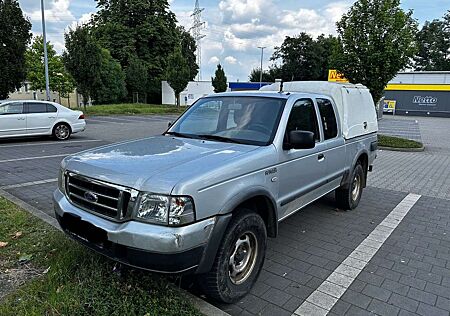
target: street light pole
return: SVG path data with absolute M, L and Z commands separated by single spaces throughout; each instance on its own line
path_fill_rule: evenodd
M 262 87 L 262 83 L 263 69 L 263 63 L 264 49 L 267 47 L 259 47 L 257 48 L 261 49 L 261 59 L 260 76 L 260 88 Z
M 45 73 L 46 87 L 46 91 L 47 101 L 50 101 L 50 97 L 49 80 L 48 59 L 47 50 L 47 45 L 46 32 L 45 23 L 44 4 L 44 0 L 41 0 L 42 23 L 44 51 L 44 55 Z

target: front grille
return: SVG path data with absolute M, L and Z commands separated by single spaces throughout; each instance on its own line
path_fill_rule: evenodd
M 72 203 L 90 212 L 96 213 L 106 217 L 118 220 L 124 219 L 131 214 L 129 214 L 132 207 L 131 203 L 133 202 L 132 196 L 134 191 L 123 187 L 96 180 L 70 172 L 66 172 L 65 177 L 66 192 L 67 196 Z

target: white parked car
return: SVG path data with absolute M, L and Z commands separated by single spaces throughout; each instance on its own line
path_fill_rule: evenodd
M 84 131 L 86 126 L 83 112 L 71 110 L 59 104 L 53 102 L 30 100 L 13 100 L 0 103 L 0 138 L 46 135 L 51 135 L 58 140 L 67 140 L 71 134 Z

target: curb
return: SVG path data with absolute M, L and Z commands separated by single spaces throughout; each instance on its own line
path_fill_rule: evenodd
M 423 145 L 421 148 L 406 148 L 388 147 L 378 146 L 378 149 L 383 150 L 391 151 L 406 152 L 422 152 L 426 149 L 425 148 Z
M 0 189 L 0 196 L 6 199 L 20 207 L 34 216 L 38 218 L 60 231 L 62 230 L 58 223 L 56 219 L 50 216 L 44 212 L 36 208 L 22 200 L 16 197 L 2 189 Z M 197 308 L 199 312 L 206 316 L 229 316 L 229 314 L 223 311 L 189 292 L 181 288 L 176 288 L 183 293 L 192 304 Z

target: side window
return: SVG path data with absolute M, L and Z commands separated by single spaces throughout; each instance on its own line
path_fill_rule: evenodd
M 53 113 L 57 112 L 57 108 L 54 106 L 50 104 L 47 104 L 47 112 L 49 112 Z
M 32 114 L 35 113 L 46 113 L 47 111 L 47 104 L 45 103 L 38 103 L 28 102 L 30 103 L 26 103 L 26 113 Z
M 312 99 L 301 99 L 296 102 L 293 106 L 289 118 L 286 131 L 288 133 L 291 131 L 296 130 L 309 131 L 314 133 L 316 141 L 320 141 L 320 136 L 317 119 L 316 113 Z
M 9 103 L 1 105 L 0 106 L 0 115 L 23 114 L 23 104 L 20 102 L 12 102 L 14 103 Z
M 319 112 L 321 117 L 325 140 L 335 138 L 338 132 L 337 129 L 337 122 L 335 113 L 332 104 L 330 101 L 331 100 L 319 98 L 317 101 Z

